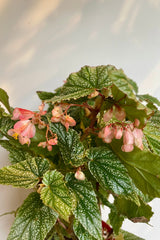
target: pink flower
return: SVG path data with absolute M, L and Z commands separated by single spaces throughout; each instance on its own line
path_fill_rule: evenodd
M 139 119 L 135 119 L 134 123 L 135 127 L 139 127 L 140 123 Z
M 135 146 L 136 146 L 142 150 L 143 150 L 143 141 L 142 143 L 143 135 L 143 131 L 141 129 L 135 128 L 134 127 L 133 133 Z
M 130 144 L 134 144 L 134 136 L 131 130 L 127 128 L 127 129 L 124 130 L 123 139 L 123 144 L 125 145 Z
M 107 125 L 107 126 L 100 131 L 98 135 L 98 137 L 102 138 L 104 142 L 108 143 L 112 143 L 111 142 L 114 137 L 114 131 L 112 127 L 111 129 L 111 127 Z
M 14 126 L 14 130 L 19 134 L 22 136 L 28 137 L 29 138 L 33 138 L 35 135 L 36 129 L 33 123 L 29 120 L 20 120 L 22 121 L 18 121 Z
M 123 149 L 121 150 L 125 152 L 129 152 L 133 151 L 134 147 L 133 144 L 125 144 L 127 145 L 122 145 L 121 149 Z
M 117 120 L 122 121 L 125 119 L 126 115 L 125 110 L 123 108 L 119 107 L 115 107 L 115 109 L 114 113 Z
M 113 109 L 112 108 L 108 110 L 107 111 L 103 116 L 104 123 L 105 122 L 106 122 L 110 121 L 113 116 Z
M 8 136 L 9 135 L 15 138 L 16 139 L 20 138 L 19 139 L 19 140 L 22 145 L 26 143 L 29 145 L 30 143 L 30 138 L 33 138 L 35 135 L 36 129 L 34 125 L 30 120 L 21 120 L 16 123 L 15 122 L 14 128 L 9 130 L 8 132 Z
M 132 132 L 129 128 L 127 128 L 124 130 L 123 139 L 123 143 L 122 148 L 121 146 L 122 151 L 126 152 L 130 152 L 135 148 L 133 147 L 134 141 L 134 136 Z
M 29 147 L 31 140 L 30 142 L 30 138 L 19 135 L 19 141 L 22 145 L 27 144 Z
M 44 111 L 45 104 L 42 102 L 42 103 L 39 107 L 39 115 L 41 115 L 41 116 L 46 114 L 47 111 Z
M 70 125 L 71 126 L 75 126 L 76 125 L 76 121 L 71 117 L 68 115 L 64 115 L 61 119 L 61 123 L 65 126 L 67 131 L 68 131 Z
M 57 145 L 58 142 L 57 137 L 57 136 L 53 139 L 51 139 L 45 142 L 41 142 L 37 145 L 40 147 L 44 147 L 43 148 L 47 147 L 48 151 L 52 151 L 52 147 L 53 145 Z
M 62 115 L 63 117 L 63 111 L 61 107 L 59 106 L 55 106 L 53 110 L 52 111 L 52 116 L 51 121 L 54 122 L 60 122 L 61 120 Z
M 34 116 L 34 112 L 32 112 L 32 111 L 20 108 L 15 108 L 13 112 L 13 115 L 12 120 L 26 120 L 32 118 Z
M 118 126 L 117 125 L 114 129 L 114 135 L 115 139 L 121 139 L 121 138 L 123 134 L 123 128 Z

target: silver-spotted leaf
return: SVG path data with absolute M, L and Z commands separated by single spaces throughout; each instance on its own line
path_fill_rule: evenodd
M 100 66 L 94 67 L 86 66 L 82 67 L 80 71 L 75 73 L 70 74 L 66 81 L 66 82 L 61 90 L 61 94 L 60 96 L 56 96 L 46 102 L 52 102 L 52 103 L 66 100 L 75 99 L 86 96 L 93 92 L 96 89 L 102 89 L 102 88 L 111 86 L 112 82 L 109 78 L 109 71 L 110 71 L 115 67 L 108 65 L 109 66 L 105 66 Z
M 59 172 L 56 170 L 52 170 L 54 171 L 49 171 L 45 173 L 43 177 L 43 181 L 42 181 L 45 186 L 46 187 L 43 187 L 40 193 L 41 193 L 41 198 L 45 205 L 49 206 L 50 207 L 56 211 L 61 217 L 67 221 L 69 220 L 69 217 L 71 213 L 72 207 L 72 199 L 68 189 L 65 184 L 65 182 L 63 179 L 63 175 Z
M 77 201 L 77 205 L 73 213 L 74 213 L 75 217 L 88 233 L 96 239 L 98 240 L 102 240 L 102 233 L 101 218 L 100 213 L 97 202 L 96 196 L 91 183 L 89 181 L 85 180 L 79 180 L 75 179 L 74 175 L 71 174 L 67 176 L 67 180 L 68 182 L 67 184 L 71 190 L 72 190 L 76 197 Z
M 88 162 L 89 169 L 91 173 L 96 179 L 99 183 L 104 189 L 113 191 L 114 193 L 119 195 L 123 195 L 128 198 L 135 200 L 138 204 L 136 194 L 131 180 L 124 165 L 120 162 L 119 158 L 114 154 L 114 152 L 109 149 L 105 147 L 97 147 L 95 148 L 91 148 L 88 152 L 87 156 L 91 161 Z
M 23 161 L 27 159 L 32 158 L 32 156 L 22 148 L 22 146 L 21 144 L 21 148 L 19 148 L 13 144 L 12 145 L 12 141 L 4 140 L 0 140 L 0 145 L 8 151 L 9 151 L 9 159 L 11 162 L 13 164 Z
M 147 123 L 144 129 L 144 134 L 146 141 L 147 139 L 148 148 L 152 150 L 151 151 L 157 154 L 160 154 L 160 123 L 154 122 L 154 118 L 153 121 L 151 117 L 151 120 L 147 122 Z M 159 120 L 160 122 L 160 118 L 159 116 Z
M 83 145 L 78 134 L 74 129 L 69 129 L 67 132 L 66 129 L 62 124 L 58 123 L 51 123 L 50 125 L 50 129 L 55 133 L 57 134 L 58 138 L 58 145 L 60 149 L 61 154 L 65 163 L 66 164 L 70 164 L 77 167 L 81 165 L 86 161 L 85 156 L 85 150 Z
M 44 240 L 47 234 L 55 224 L 58 217 L 58 215 L 55 211 L 48 207 L 43 204 L 38 193 L 34 192 L 27 197 L 27 198 L 19 209 L 17 215 L 13 224 L 7 240 Z
M 11 185 L 15 187 L 32 188 L 36 186 L 40 179 L 43 175 L 49 168 L 49 164 L 47 160 L 40 157 L 36 157 L 34 158 L 25 160 L 20 162 L 0 169 L 0 184 L 9 185 Z
M 78 220 L 75 220 L 73 224 L 73 229 L 75 234 L 78 238 L 80 240 L 95 240 L 97 239 L 92 236 L 92 234 L 91 236 L 87 230 L 86 232 L 86 230 Z

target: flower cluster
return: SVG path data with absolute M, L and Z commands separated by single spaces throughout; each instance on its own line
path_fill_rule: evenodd
M 34 137 L 36 133 L 36 129 L 35 125 L 38 125 L 39 130 L 40 129 L 47 128 L 46 133 L 46 141 L 42 142 L 41 142 L 37 145 L 44 148 L 47 147 L 48 151 L 52 151 L 52 146 L 57 144 L 58 142 L 57 135 L 53 133 L 52 132 L 49 128 L 49 127 L 45 122 L 41 120 L 41 116 L 45 115 L 47 111 L 44 111 L 44 103 L 43 103 L 39 106 L 39 110 L 38 112 L 34 112 L 26 109 L 19 108 L 15 108 L 13 112 L 13 115 L 12 120 L 18 120 L 14 125 L 13 129 L 8 130 L 8 135 L 13 137 L 14 138 L 19 140 L 19 141 L 22 145 L 26 144 L 30 145 L 31 141 L 31 137 L 32 139 Z M 52 116 L 51 121 L 54 122 L 61 122 L 66 128 L 68 132 L 69 126 L 74 126 L 76 125 L 76 121 L 71 117 L 64 112 L 62 107 L 60 106 L 55 106 L 53 110 L 52 111 Z M 47 136 L 50 135 L 49 137 Z
M 45 127 L 45 123 L 42 121 L 41 120 L 41 116 L 45 114 L 47 112 L 43 110 L 44 108 L 44 104 L 43 104 L 39 106 L 39 112 L 35 112 L 28 110 L 20 108 L 15 108 L 13 112 L 13 115 L 12 120 L 19 120 L 14 125 L 13 129 L 11 129 L 8 131 L 8 135 L 9 135 L 15 138 L 15 139 L 19 139 L 19 141 L 22 145 L 25 144 L 30 144 L 30 139 L 34 137 L 36 132 L 36 129 L 35 124 L 37 124 L 40 129 Z
M 60 122 L 65 126 L 67 131 L 68 131 L 69 127 L 70 126 L 74 126 L 76 125 L 76 121 L 70 116 L 66 114 L 66 111 L 63 111 L 63 107 L 59 106 L 55 106 L 53 110 L 52 111 L 52 116 L 51 121 L 54 122 Z
M 142 129 L 136 128 L 138 127 L 140 123 L 138 119 L 135 119 L 134 123 L 123 124 L 117 123 L 110 123 L 110 124 L 105 126 L 99 133 L 98 136 L 103 139 L 103 141 L 107 143 L 111 143 L 114 138 L 117 139 L 121 139 L 123 135 L 123 144 L 121 148 L 123 152 L 130 152 L 134 149 L 134 145 L 143 150 L 143 143 L 142 141 L 143 137 L 143 133 Z

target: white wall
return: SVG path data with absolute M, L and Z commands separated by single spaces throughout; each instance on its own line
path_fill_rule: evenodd
M 77 71 L 84 65 L 112 64 L 119 68 L 123 68 L 127 75 L 138 83 L 140 88 L 140 92 L 153 94 L 159 98 L 160 82 L 160 0 L 28 0 L 24 1 L 20 0 L 0 0 L 0 87 L 5 89 L 9 93 L 12 106 L 25 108 L 36 110 L 40 102 L 34 91 L 39 90 L 51 91 L 63 84 L 63 82 L 71 72 Z M 156 212 L 151 221 L 152 227 L 142 224 L 133 224 L 127 220 L 123 227 L 137 234 L 147 240 L 156 239 L 160 234 L 160 200 L 155 200 L 151 204 Z M 4 212 L 14 210 L 20 205 L 27 195 L 29 191 L 4 186 L 0 186 L 0 215 Z M 6 240 L 13 219 L 13 215 L 8 215 L 0 218 L 0 239 Z M 7 153 L 1 149 L 0 156 L 1 156 L 0 167 L 4 166 L 8 163 L 7 158 Z

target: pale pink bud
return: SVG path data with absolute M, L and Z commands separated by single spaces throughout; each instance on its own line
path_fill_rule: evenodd
M 116 127 L 114 130 L 114 135 L 115 139 L 121 139 L 121 138 L 123 134 L 123 128 L 119 127 Z
M 99 95 L 99 92 L 96 90 L 94 91 L 89 95 L 88 96 L 89 99 L 93 98 Z
M 44 111 L 45 104 L 42 102 L 42 103 L 39 107 L 39 114 L 41 115 L 45 115 L 47 111 Z
M 143 150 L 143 140 L 142 142 L 143 136 L 143 131 L 140 129 L 136 128 L 133 130 L 134 140 L 135 146 L 136 146 L 142 150 Z
M 85 180 L 85 176 L 83 172 L 81 170 L 77 170 L 75 174 L 75 178 L 79 180 Z
M 121 149 L 123 149 L 121 150 L 125 152 L 129 152 L 133 151 L 134 147 L 133 144 L 124 144 L 126 145 L 122 145 Z
M 111 109 L 107 110 L 107 111 L 103 116 L 104 123 L 105 122 L 107 122 L 111 120 L 113 116 L 113 109 Z
M 32 118 L 34 116 L 34 112 L 32 112 L 32 111 L 20 108 L 15 108 L 13 112 L 13 115 L 12 120 L 26 120 Z
M 134 138 L 133 134 L 130 129 L 126 129 L 124 130 L 123 139 L 123 144 L 125 145 L 129 145 L 127 144 L 131 145 L 129 144 L 134 144 Z
M 140 123 L 139 119 L 135 119 L 134 123 L 135 127 L 139 127 Z
M 119 107 L 115 107 L 115 109 L 114 113 L 117 120 L 122 121 L 125 119 L 126 115 L 125 110 L 123 108 Z

